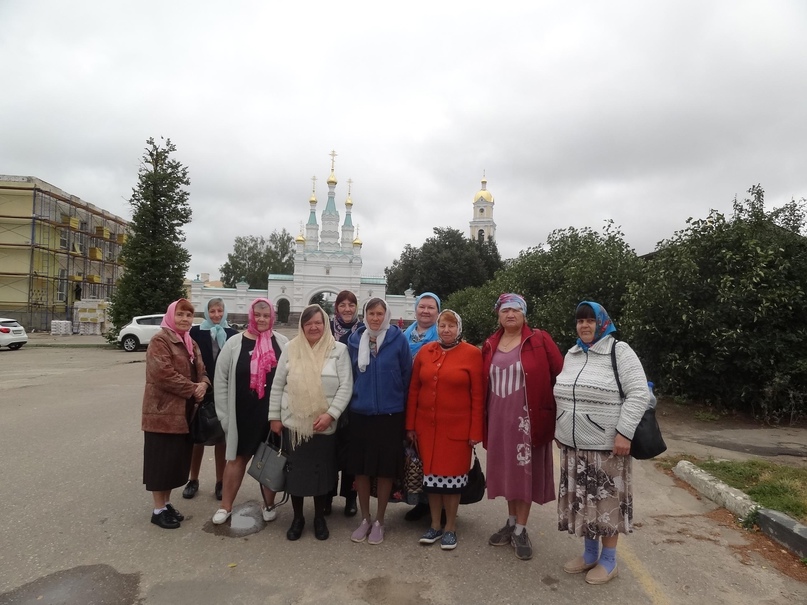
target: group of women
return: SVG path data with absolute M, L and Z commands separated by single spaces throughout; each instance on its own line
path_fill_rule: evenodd
M 313 497 L 315 539 L 324 540 L 330 536 L 326 520 L 335 494 L 345 496 L 345 516 L 362 515 L 351 541 L 379 544 L 384 540 L 386 507 L 404 461 L 404 442 L 412 444 L 423 463 L 423 487 L 432 523 L 418 542 L 451 550 L 457 547 L 457 512 L 477 442 L 487 449 L 487 497 L 507 500 L 507 520 L 488 540 L 493 547 L 511 545 L 518 559 L 531 559 L 532 546 L 526 527 L 532 503 L 544 504 L 555 499 L 551 441 L 560 447 L 558 529 L 585 539 L 583 554 L 564 564 L 567 573 L 584 573 L 589 584 L 605 584 L 619 573 L 615 554 L 618 535 L 632 531 L 631 439 L 649 400 L 642 364 L 628 345 L 611 337 L 615 328 L 602 305 L 584 300 L 576 309 L 577 342 L 564 358 L 548 332 L 528 327 L 526 299 L 516 294 L 502 294 L 494 306 L 499 326 L 481 349 L 462 341 L 462 318 L 450 309 L 441 310 L 438 296 L 426 292 L 416 300 L 416 314 L 425 316 L 405 333 L 390 323 L 390 310 L 383 299 L 371 298 L 364 306 L 363 323 L 358 321 L 356 296 L 346 290 L 338 295 L 332 321 L 318 305 L 308 305 L 301 314 L 297 336 L 290 341 L 273 331 L 275 312 L 269 300 L 259 298 L 250 305 L 248 330 L 239 335 L 227 330 L 224 302 L 215 298 L 207 304 L 204 324 L 191 332 L 194 308 L 184 298 L 169 306 L 160 334 L 149 344 L 142 427 L 145 433 L 144 481 L 154 500 L 152 522 L 163 528 L 178 528 L 183 517 L 170 501 L 171 490 L 186 482 L 194 453 L 188 437 L 188 420 L 212 386 L 217 414 L 225 433 L 224 470 L 216 473 L 221 482 L 221 506 L 213 516 L 213 524 L 226 523 L 251 456 L 272 431 L 288 454 L 287 487 L 294 513 L 286 538 L 298 540 L 305 530 L 304 497 Z M 275 494 L 265 490 L 264 521 L 276 519 Z M 371 493 L 377 497 L 375 514 L 370 513 Z M 188 484 L 198 480 L 198 465 Z

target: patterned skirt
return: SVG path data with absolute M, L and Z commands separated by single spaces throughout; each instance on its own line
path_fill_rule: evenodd
M 558 498 L 558 529 L 580 537 L 595 539 L 599 537 L 611 537 L 632 532 L 633 505 L 632 500 L 632 458 L 628 456 L 616 456 L 607 451 L 577 450 L 563 446 L 560 455 L 560 476 Z

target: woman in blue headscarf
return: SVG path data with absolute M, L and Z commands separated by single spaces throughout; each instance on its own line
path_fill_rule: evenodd
M 575 316 L 578 341 L 566 354 L 562 371 L 555 381 L 554 392 L 557 408 L 555 438 L 561 450 L 558 502 L 559 529 L 585 539 L 584 552 L 564 565 L 564 571 L 571 574 L 587 572 L 586 583 L 603 584 L 617 576 L 616 548 L 619 533 L 631 533 L 633 512 L 630 446 L 636 428 L 649 402 L 649 393 L 645 373 L 637 356 L 626 343 L 617 341 L 611 335 L 616 329 L 605 309 L 595 302 L 583 301 L 578 305 Z M 612 359 L 613 350 L 619 378 L 618 384 Z
M 204 310 L 204 320 L 201 325 L 193 326 L 189 332 L 191 338 L 198 344 L 208 376 L 212 383 L 215 373 L 216 359 L 226 340 L 238 332 L 228 325 L 225 302 L 220 298 L 212 298 L 207 303 Z M 183 492 L 183 498 L 189 499 L 194 497 L 199 487 L 199 474 L 205 445 L 215 445 L 214 453 L 216 472 L 215 495 L 218 500 L 222 500 L 222 480 L 225 464 L 225 443 L 223 437 L 219 442 L 212 444 L 194 444 L 189 480 Z M 213 392 L 212 387 L 208 392 L 208 396 L 212 397 Z
M 407 328 L 404 334 L 409 344 L 413 359 L 422 346 L 430 342 L 434 342 L 438 340 L 437 328 L 436 326 L 437 318 L 441 310 L 441 302 L 439 297 L 435 294 L 431 292 L 424 292 L 415 299 L 415 313 L 416 321 Z

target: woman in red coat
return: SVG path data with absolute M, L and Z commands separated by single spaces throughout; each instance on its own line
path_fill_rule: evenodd
M 439 341 L 425 344 L 415 358 L 407 405 L 406 420 L 407 436 L 417 447 L 423 462 L 424 478 L 424 490 L 428 496 L 431 513 L 431 527 L 419 540 L 421 544 L 432 544 L 440 539 L 442 550 L 451 550 L 457 547 L 456 520 L 461 490 L 467 483 L 471 460 L 472 447 L 482 439 L 484 394 L 481 352 L 476 347 L 461 341 L 462 323 L 458 313 L 445 309 L 438 317 L 437 326 Z M 444 508 L 446 515 L 445 529 L 441 528 L 441 512 Z

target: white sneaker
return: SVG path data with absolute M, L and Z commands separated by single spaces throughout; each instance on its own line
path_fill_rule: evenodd
M 231 511 L 228 511 L 224 509 L 218 509 L 215 513 L 212 518 L 212 523 L 216 525 L 220 525 L 224 523 L 229 519 L 231 515 Z
M 264 521 L 268 523 L 269 522 L 274 521 L 277 517 L 277 510 L 273 508 L 272 509 L 264 508 L 262 512 L 262 516 Z

